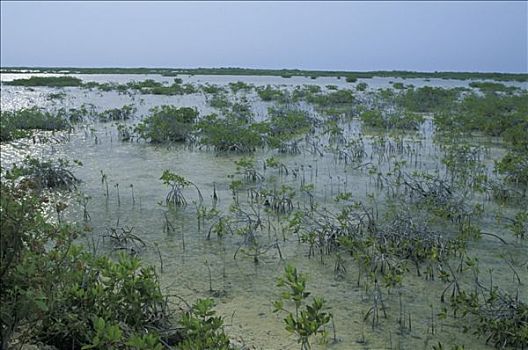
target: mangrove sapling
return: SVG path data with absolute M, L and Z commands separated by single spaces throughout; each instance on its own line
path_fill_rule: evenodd
M 365 314 L 363 320 L 367 321 L 370 316 L 372 319 L 371 325 L 373 330 L 374 328 L 379 325 L 379 311 L 381 310 L 385 319 L 387 318 L 386 309 L 383 299 L 383 295 L 380 287 L 376 279 L 375 281 L 375 285 L 374 289 L 372 293 L 372 300 L 373 304 Z
M 214 220 L 210 227 L 208 231 L 206 236 L 206 240 L 210 240 L 211 234 L 215 234 L 219 238 L 221 238 L 228 234 L 234 234 L 232 218 L 228 215 L 221 215 L 221 212 L 215 208 L 211 208 L 206 214 L 205 218 L 209 220 Z
M 91 217 L 89 213 L 88 214 L 87 206 L 89 201 L 92 197 L 87 195 L 81 194 L 80 194 L 79 198 L 79 202 L 81 205 L 83 209 L 83 220 L 86 222 L 92 219 L 91 218 Z
M 274 308 L 273 312 L 283 312 L 287 314 L 284 320 L 286 330 L 297 335 L 297 341 L 301 346 L 301 350 L 306 350 L 311 349 L 310 338 L 320 336 L 323 343 L 327 341 L 328 333 L 325 326 L 334 318 L 331 313 L 324 312 L 326 301 L 322 298 L 314 296 L 311 305 L 306 302 L 311 293 L 306 291 L 306 277 L 303 273 L 298 273 L 297 269 L 291 265 L 287 265 L 283 276 L 277 279 L 277 287 L 285 287 L 286 290 L 282 292 L 281 298 L 273 303 Z M 285 308 L 285 302 L 293 304 L 295 308 L 295 313 Z
M 117 200 L 118 205 L 119 207 L 121 203 L 120 200 L 119 185 L 118 183 L 117 183 L 113 186 L 116 188 Z
M 233 349 L 230 344 L 228 336 L 224 333 L 223 326 L 224 322 L 221 316 L 215 316 L 216 312 L 213 310 L 214 302 L 212 299 L 198 299 L 189 311 L 182 315 L 180 322 L 184 328 L 184 333 L 183 341 L 178 344 L 178 348 L 184 350 L 206 349 L 227 350 Z
M 284 175 L 288 176 L 289 172 L 288 169 L 285 164 L 281 162 L 277 159 L 275 157 L 271 157 L 267 159 L 266 159 L 264 163 L 264 169 L 265 171 L 267 167 L 278 169 L 279 175 Z
M 197 186 L 193 183 L 187 180 L 183 177 L 174 173 L 169 170 L 165 170 L 160 178 L 164 184 L 170 186 L 170 189 L 166 197 L 165 201 L 167 205 L 184 206 L 188 203 L 183 195 L 183 189 L 190 185 L 194 187 L 197 191 L 199 198 L 200 204 L 203 200 L 203 196 Z
M 105 185 L 106 192 L 105 195 L 108 202 L 109 196 L 108 179 L 107 173 L 106 175 L 102 170 L 100 171 L 101 177 L 101 184 L 104 185 Z
M 263 175 L 258 172 L 255 167 L 255 159 L 247 157 L 242 157 L 239 161 L 235 161 L 237 173 L 243 175 L 246 180 L 250 182 L 259 182 L 264 179 Z
M 129 186 L 131 190 L 132 205 L 134 206 L 135 204 L 134 187 L 133 184 L 130 184 Z
M 164 220 L 165 218 L 163 229 L 164 227 L 164 232 L 166 232 L 168 234 L 174 233 L 175 231 L 175 229 L 173 225 L 169 219 L 166 212 L 164 212 Z
M 347 270 L 346 269 L 345 262 L 341 254 L 337 253 L 336 256 L 336 260 L 334 266 L 334 273 L 336 277 L 336 279 L 344 279 Z

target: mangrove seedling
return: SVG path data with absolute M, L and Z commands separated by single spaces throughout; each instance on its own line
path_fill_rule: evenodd
M 193 183 L 187 180 L 183 177 L 174 173 L 169 170 L 165 170 L 160 178 L 164 184 L 170 186 L 170 190 L 166 196 L 166 205 L 182 206 L 186 206 L 187 202 L 183 194 L 183 189 L 191 185 L 196 189 L 199 196 L 200 202 L 202 202 L 203 198 L 201 193 L 197 186 Z
M 285 328 L 288 332 L 296 334 L 301 345 L 301 350 L 306 350 L 311 349 L 310 341 L 310 337 L 320 335 L 322 342 L 326 342 L 328 334 L 325 327 L 334 317 L 331 313 L 323 312 L 326 303 L 324 299 L 319 297 L 314 297 L 311 305 L 307 303 L 307 299 L 311 293 L 305 291 L 306 283 L 306 276 L 298 272 L 296 268 L 290 265 L 287 265 L 283 276 L 278 279 L 277 284 L 278 287 L 285 287 L 285 289 L 281 294 L 281 298 L 273 303 L 274 308 L 274 312 L 285 312 L 287 316 L 284 320 Z M 291 312 L 285 308 L 284 302 L 294 303 L 295 311 Z

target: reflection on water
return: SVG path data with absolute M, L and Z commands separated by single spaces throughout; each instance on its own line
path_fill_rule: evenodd
M 199 200 L 191 190 L 185 192 L 189 205 L 184 208 L 171 209 L 159 204 L 164 200 L 167 190 L 159 179 L 163 170 L 169 169 L 195 183 L 204 195 L 204 205 L 211 209 L 214 187 L 219 198 L 216 208 L 226 214 L 233 200 L 229 186 L 239 155 L 222 154 L 180 146 L 160 146 L 119 142 L 113 123 L 97 123 L 79 127 L 70 134 L 49 135 L 57 139 L 53 142 L 41 143 L 24 140 L 2 146 L 1 160 L 4 167 L 19 160 L 27 154 L 42 158 L 79 159 L 84 165 L 73 170 L 82 181 L 80 191 L 90 197 L 87 207 L 90 217 L 91 236 L 101 252 L 107 251 L 109 242 L 102 239 L 107 229 L 116 225 L 133 227 L 133 232 L 150 244 L 142 253 L 145 261 L 160 267 L 160 255 L 163 264 L 162 283 L 167 292 L 191 302 L 198 297 L 214 296 L 217 303 L 217 310 L 226 318 L 226 332 L 249 346 L 261 349 L 297 349 L 296 340 L 284 330 L 281 316 L 272 313 L 272 303 L 278 296 L 275 280 L 282 273 L 285 261 L 292 263 L 309 276 L 307 289 L 315 295 L 324 296 L 334 315 L 339 343 L 327 346 L 333 349 L 429 349 L 436 343 L 465 345 L 466 349 L 488 349 L 484 341 L 461 333 L 462 322 L 450 319 L 443 321 L 436 319 L 437 333 L 431 334 L 431 312 L 438 313 L 440 294 L 445 286 L 439 281 L 427 281 L 410 271 L 405 276 L 403 286 L 384 295 L 388 317 L 374 330 L 362 319 L 371 305 L 370 293 L 356 283 L 358 270 L 352 261 L 347 261 L 344 279 L 336 280 L 333 271 L 335 256 L 307 258 L 308 248 L 295 237 L 276 237 L 276 232 L 262 239 L 267 242 L 280 241 L 282 260 L 277 249 L 271 249 L 261 256 L 257 265 L 251 257 L 236 253 L 242 238 L 231 234 L 222 238 L 205 239 L 211 223 L 198 230 L 195 204 Z M 376 191 L 371 178 L 366 171 L 343 165 L 330 151 L 321 156 L 309 152 L 307 145 L 305 151 L 295 157 L 263 152 L 256 152 L 257 166 L 265 176 L 267 185 L 286 184 L 298 190 L 301 182 L 301 176 L 281 175 L 274 169 L 263 170 L 262 162 L 273 154 L 290 169 L 296 169 L 308 183 L 315 184 L 314 199 L 323 207 L 335 208 L 334 196 L 341 192 L 351 192 L 356 200 L 368 201 L 366 194 Z M 86 91 L 75 88 L 64 88 L 67 95 L 61 102 L 47 99 L 48 94 L 57 89 L 2 86 L 1 109 L 13 109 L 36 105 L 52 109 L 60 107 L 78 107 L 84 104 L 94 104 L 99 111 L 132 103 L 138 108 L 137 121 L 156 105 L 196 106 L 202 115 L 213 112 L 202 94 L 181 96 L 123 95 L 113 92 Z M 511 271 L 499 256 L 505 253 L 523 257 L 523 247 L 502 245 L 491 237 L 484 237 L 470 246 L 470 255 L 479 257 L 481 271 L 493 269 L 496 283 L 515 294 Z M 440 154 L 431 137 L 432 127 L 430 119 L 419 134 L 405 136 L 404 143 L 414 156 L 395 154 L 396 159 L 408 159 L 407 170 L 431 170 L 438 166 Z M 225 84 L 231 81 L 242 81 L 257 84 L 283 84 L 288 85 L 313 84 L 349 87 L 354 85 L 335 78 L 306 78 L 203 76 L 184 77 L 184 82 Z M 77 75 L 86 81 L 123 82 L 148 78 L 171 82 L 171 77 L 135 75 Z M 405 84 L 451 87 L 467 85 L 469 81 L 406 79 Z M 413 326 L 410 335 L 399 331 L 400 294 L 406 312 L 412 314 Z M 263 116 L 269 104 L 261 102 L 251 93 L 248 97 L 256 114 Z M 375 78 L 365 80 L 371 88 L 386 87 L 398 79 Z M 72 220 L 82 220 L 82 211 L 73 199 L 68 213 Z M 499 232 L 503 229 L 491 217 L 486 219 L 488 231 Z M 347 137 L 359 134 L 360 126 L 355 122 L 345 128 Z M 365 149 L 368 155 L 373 153 L 372 136 L 364 135 Z M 101 182 L 101 171 L 108 176 L 109 196 Z M 500 150 L 494 149 L 485 161 L 490 166 Z M 306 199 L 298 191 L 295 202 L 300 208 Z M 524 281 L 528 281 L 528 272 L 524 269 L 518 273 Z M 265 219 L 278 225 L 275 216 L 266 214 Z M 166 220 L 170 221 L 175 230 L 167 233 Z M 379 170 L 388 171 L 387 163 L 381 162 Z M 528 296 L 527 290 L 519 290 L 524 301 Z M 13 79 L 10 74 L 2 74 L 3 81 Z M 493 203 L 485 202 L 489 212 L 493 212 Z

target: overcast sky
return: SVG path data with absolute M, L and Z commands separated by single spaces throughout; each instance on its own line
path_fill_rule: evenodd
M 288 68 L 342 70 L 494 71 L 499 72 L 527 72 L 528 5 L 526 1 L 508 2 L 289 2 L 84 2 L 17 2 L 1 1 L 1 66 L 151 67 L 215 67 Z

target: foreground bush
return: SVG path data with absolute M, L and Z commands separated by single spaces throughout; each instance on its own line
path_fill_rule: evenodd
M 186 349 L 204 349 L 202 343 L 213 349 L 229 349 L 229 341 L 223 331 L 223 319 L 214 316 L 211 300 L 200 301 L 182 318 L 181 327 L 177 327 L 176 322 L 168 307 L 167 299 L 161 292 L 158 278 L 153 267 L 142 265 L 139 258 L 121 253 L 116 262 L 105 256 L 97 256 L 72 243 L 79 233 L 76 227 L 49 223 L 41 212 L 42 203 L 47 200 L 14 185 L 12 181 L 4 180 L 0 184 L 0 286 L 0 348 L 7 349 L 15 337 L 19 344 L 40 342 L 61 349 L 162 349 L 164 344 L 180 344 Z

